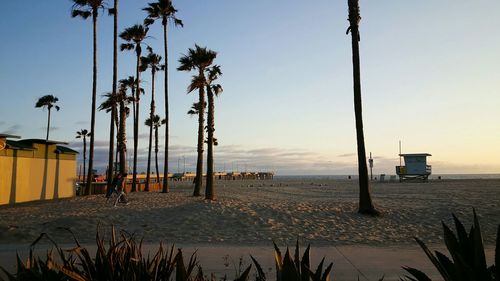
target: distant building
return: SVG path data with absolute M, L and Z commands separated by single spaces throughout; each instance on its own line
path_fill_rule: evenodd
M 78 152 L 62 145 L 66 143 L 56 141 L 36 139 L 12 140 L 20 137 L 4 134 L 0 134 L 0 205 L 11 205 L 17 203 L 75 197 L 75 184 L 77 179 L 76 172 L 76 157 Z

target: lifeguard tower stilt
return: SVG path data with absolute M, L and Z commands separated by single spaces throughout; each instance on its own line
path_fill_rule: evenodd
M 396 172 L 399 177 L 400 181 L 413 180 L 420 180 L 427 181 L 429 176 L 432 172 L 432 166 L 427 164 L 427 156 L 433 156 L 428 153 L 414 153 L 412 154 L 399 154 L 399 156 L 404 158 L 405 165 L 396 166 Z

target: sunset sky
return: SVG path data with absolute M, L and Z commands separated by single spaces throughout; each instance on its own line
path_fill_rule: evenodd
M 197 121 L 186 114 L 198 95 L 185 93 L 192 74 L 176 71 L 178 58 L 196 43 L 218 52 L 216 63 L 222 66 L 223 75 L 220 81 L 225 90 L 216 103 L 216 136 L 219 141 L 215 156 L 216 170 L 273 170 L 282 175 L 301 174 L 355 174 L 357 170 L 350 36 L 346 36 L 347 22 L 347 1 L 318 0 L 314 1 L 278 0 L 237 1 L 231 0 L 183 0 L 174 2 L 185 27 L 169 29 L 171 172 L 177 172 L 179 160 L 185 157 L 187 171 L 194 171 Z M 433 173 L 500 173 L 500 41 L 500 0 L 470 0 L 375 1 L 361 0 L 361 75 L 366 148 L 375 158 L 374 173 L 395 174 L 394 166 L 398 164 L 398 141 L 402 140 L 403 152 L 429 152 Z M 29 1 L 3 1 L 0 11 L 0 80 L 2 101 L 0 107 L 0 133 L 10 133 L 26 138 L 45 138 L 47 112 L 34 107 L 36 100 L 47 93 L 57 96 L 61 110 L 53 114 L 50 139 L 69 142 L 71 147 L 81 151 L 81 141 L 74 138 L 77 130 L 90 128 L 92 51 L 92 22 L 70 18 L 72 2 L 68 0 Z M 98 24 L 98 96 L 110 91 L 112 82 L 112 17 L 102 12 Z M 109 126 L 109 115 L 98 111 L 96 127 L 96 166 L 102 171 L 106 164 Z M 148 1 L 120 0 L 119 31 L 142 21 L 146 15 L 142 10 Z M 140 166 L 145 167 L 148 129 L 143 124 L 149 113 L 151 77 L 147 71 L 142 77 L 146 95 L 141 99 Z M 135 74 L 135 57 L 133 52 L 120 52 L 119 57 L 119 79 Z M 161 25 L 159 21 L 152 26 L 146 43 L 163 56 Z M 163 117 L 163 72 L 157 76 L 157 111 Z M 132 155 L 132 118 L 128 118 L 128 152 Z

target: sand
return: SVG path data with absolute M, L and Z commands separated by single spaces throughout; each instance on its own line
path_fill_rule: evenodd
M 272 255 L 261 249 L 272 249 L 272 240 L 281 246 L 293 244 L 298 238 L 302 245 L 310 244 L 320 252 L 333 253 L 337 249 L 342 249 L 362 266 L 378 268 L 376 258 L 364 264 L 362 252 L 374 256 L 387 255 L 378 260 L 390 260 L 391 250 L 394 257 L 389 265 L 402 274 L 400 266 L 406 264 L 423 264 L 431 268 L 411 237 L 417 236 L 433 247 L 443 247 L 441 221 L 452 225 L 451 213 L 455 213 L 468 228 L 472 221 L 472 207 L 477 209 L 487 249 L 493 249 L 497 227 L 500 223 L 500 180 L 432 180 L 426 183 L 372 182 L 373 199 L 383 216 L 372 218 L 357 214 L 358 187 L 356 180 L 333 180 L 281 179 L 272 181 L 217 181 L 217 201 L 213 202 L 191 196 L 192 186 L 188 183 L 174 183 L 171 193 L 142 192 L 128 194 L 130 205 L 115 207 L 101 195 L 88 196 L 55 202 L 36 203 L 0 208 L 0 252 L 12 254 L 22 246 L 26 247 L 42 232 L 46 232 L 60 244 L 72 244 L 72 236 L 64 228 L 70 228 L 82 243 L 92 245 L 95 238 L 95 231 L 98 224 L 106 234 L 113 223 L 120 229 L 144 238 L 147 244 L 156 245 L 160 240 L 193 250 L 199 248 L 208 253 L 214 253 L 222 258 L 228 250 L 246 247 L 241 253 L 247 257 L 248 252 L 265 252 L 264 256 Z M 347 264 L 350 274 L 356 274 L 355 267 Z M 398 251 L 412 254 L 404 258 L 399 257 Z M 372 276 L 384 271 L 384 266 L 379 271 L 369 270 Z M 208 269 L 223 270 L 219 267 Z M 214 264 L 223 264 L 222 260 Z
M 63 228 L 70 228 L 82 242 L 89 243 L 95 240 L 95 230 L 98 223 L 106 232 L 112 223 L 118 228 L 144 237 L 147 242 L 165 241 L 185 245 L 212 244 L 225 245 L 270 245 L 273 240 L 279 243 L 292 243 L 298 238 L 301 242 L 316 245 L 369 245 L 374 246 L 415 245 L 412 236 L 418 236 L 428 243 L 442 243 L 441 220 L 451 224 L 451 213 L 455 213 L 468 226 L 472 220 L 472 208 L 475 207 L 479 215 L 486 243 L 493 244 L 500 219 L 500 180 L 436 180 L 425 183 L 382 183 L 376 182 L 372 183 L 373 200 L 382 213 L 382 217 L 370 218 L 357 214 L 357 182 L 346 180 L 317 180 L 312 182 L 275 180 L 271 181 L 217 181 L 217 201 L 209 202 L 200 197 L 191 197 L 191 186 L 186 183 L 176 183 L 169 194 L 140 192 L 128 194 L 130 205 L 113 207 L 111 202 L 107 203 L 101 194 L 54 202 L 31 204 L 0 208 L 0 244 L 32 242 L 42 232 L 46 232 L 60 243 L 71 243 L 73 238 Z

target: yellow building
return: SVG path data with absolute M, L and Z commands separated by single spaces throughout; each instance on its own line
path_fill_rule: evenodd
M 57 199 L 75 197 L 76 165 L 76 156 L 79 152 L 60 145 L 67 143 L 37 139 L 11 140 L 14 139 L 19 139 L 19 137 L 5 134 L 0 134 L 0 205 L 11 205 L 17 203 Z

